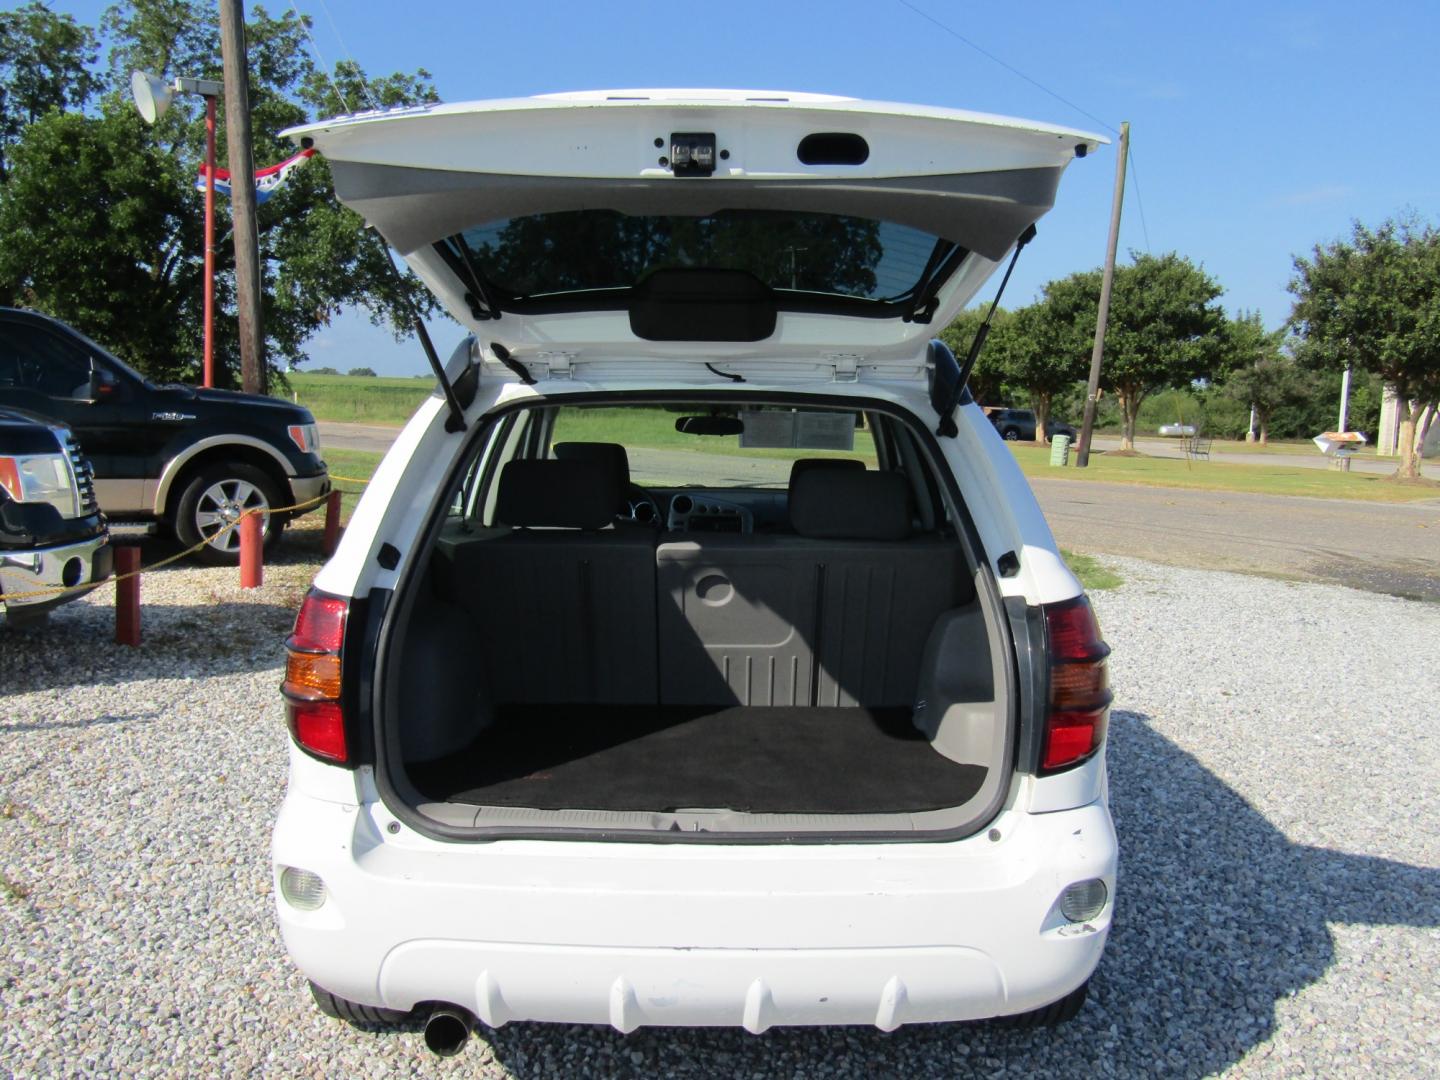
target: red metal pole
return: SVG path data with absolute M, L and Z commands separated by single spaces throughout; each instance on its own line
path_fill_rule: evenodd
M 140 549 L 134 546 L 117 546 L 115 550 L 116 590 L 116 617 L 115 640 L 117 644 L 139 647 L 140 643 L 140 575 Z
M 255 513 L 247 513 L 241 519 L 238 527 L 240 535 L 240 587 L 244 589 L 259 588 L 263 583 L 263 546 L 261 517 Z
M 328 558 L 333 555 L 338 545 L 340 531 L 341 503 L 341 491 L 333 490 L 327 495 L 324 524 L 323 554 Z
M 214 359 L 213 338 L 214 304 L 215 254 L 214 198 L 216 143 L 216 97 L 208 94 L 205 98 L 206 104 L 206 137 L 205 242 L 204 342 L 204 357 L 203 386 L 214 387 Z

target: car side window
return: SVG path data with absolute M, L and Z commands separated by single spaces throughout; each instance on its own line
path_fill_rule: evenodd
M 39 327 L 11 323 L 0 325 L 0 385 L 29 389 L 53 398 L 87 399 L 89 395 L 89 376 L 91 359 L 87 350 Z

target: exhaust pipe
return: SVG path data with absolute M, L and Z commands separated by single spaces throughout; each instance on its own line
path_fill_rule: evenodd
M 474 1017 L 462 1007 L 451 1005 L 439 1005 L 429 1015 L 424 1024 L 424 1040 L 428 1048 L 438 1056 L 443 1057 L 454 1056 L 463 1050 L 474 1025 Z

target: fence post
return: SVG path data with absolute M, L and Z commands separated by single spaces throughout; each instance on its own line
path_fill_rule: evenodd
M 323 553 L 327 558 L 333 555 L 338 545 L 340 530 L 341 504 L 341 492 L 333 489 L 328 495 L 326 500 L 324 526 Z
M 141 639 L 139 598 L 140 594 L 140 549 L 135 546 L 118 546 L 114 549 L 115 571 L 117 577 L 115 603 L 116 607 L 115 640 L 117 644 L 138 647 Z
M 241 519 L 238 527 L 240 535 L 240 588 L 245 589 L 259 588 L 263 583 L 263 547 L 262 524 L 260 516 L 254 513 L 246 513 Z

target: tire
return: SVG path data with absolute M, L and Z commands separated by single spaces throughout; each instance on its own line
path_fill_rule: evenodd
M 324 1015 L 358 1025 L 395 1025 L 403 1022 L 411 1015 L 403 1011 L 359 1004 L 337 996 L 310 982 L 309 987 L 316 1006 Z
M 265 547 L 270 547 L 279 538 L 284 522 L 276 515 L 268 514 L 268 508 L 285 505 L 274 481 L 259 468 L 245 463 L 222 463 L 208 466 L 193 476 L 185 486 L 176 504 L 172 528 L 182 547 L 190 548 L 238 516 L 238 509 L 263 509 L 262 525 Z M 197 553 L 196 559 L 213 565 L 236 565 L 239 561 L 239 529 L 230 529 L 221 535 L 217 543 L 208 544 Z
M 1001 433 L 1005 441 L 1018 441 L 1019 437 L 1019 433 L 1018 429 L 1012 428 L 1007 428 Z
M 1089 984 L 1088 980 L 1059 1000 L 1041 1008 L 1017 1015 L 998 1018 L 993 1022 L 996 1026 L 1014 1030 L 1025 1030 L 1046 1027 L 1055 1027 L 1074 1019 L 1082 1009 L 1087 997 Z

